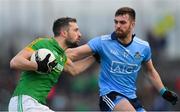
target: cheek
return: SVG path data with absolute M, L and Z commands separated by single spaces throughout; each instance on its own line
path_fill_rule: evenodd
M 73 33 L 69 33 L 69 37 L 73 39 L 76 35 L 74 34 L 76 33 L 71 32 Z
M 128 25 L 123 25 L 122 28 L 123 30 L 127 30 L 131 27 Z
M 76 37 L 77 35 L 77 33 L 76 32 L 72 32 L 71 35 L 71 36 Z
M 71 41 L 72 41 L 76 40 L 77 36 L 78 38 L 77 33 L 71 33 L 72 34 L 69 34 L 70 39 L 71 37 Z

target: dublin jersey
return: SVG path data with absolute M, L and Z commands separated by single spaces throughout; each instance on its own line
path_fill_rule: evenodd
M 112 34 L 94 38 L 88 42 L 89 47 L 91 48 L 94 53 L 98 53 L 100 57 L 101 67 L 99 78 L 100 96 L 110 93 L 111 91 L 115 91 L 120 93 L 128 97 L 129 98 L 136 98 L 136 82 L 138 71 L 140 70 L 141 66 L 142 63 L 147 61 L 152 58 L 151 57 L 151 51 L 148 42 L 142 40 L 135 36 L 134 36 L 132 41 L 129 45 L 125 47 L 119 42 L 118 41 L 116 36 L 114 32 Z
M 46 48 L 50 50 L 55 56 L 58 63 L 52 71 L 51 73 L 47 74 L 40 74 L 34 71 L 23 71 L 21 74 L 21 76 L 18 84 L 14 92 L 13 96 L 24 95 L 28 95 L 35 99 L 40 103 L 45 104 L 46 102 L 46 98 L 50 90 L 58 80 L 59 77 L 64 67 L 65 61 L 66 63 L 67 58 L 65 54 L 65 51 L 62 49 L 54 38 L 40 38 L 35 40 L 26 47 L 26 49 L 33 50 L 37 50 L 41 48 Z

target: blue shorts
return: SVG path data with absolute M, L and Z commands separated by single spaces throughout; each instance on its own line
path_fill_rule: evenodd
M 119 93 L 112 91 L 114 92 L 111 92 L 105 95 L 101 96 L 99 102 L 100 110 L 103 111 L 112 111 L 114 109 L 115 105 L 119 103 L 119 101 L 123 99 L 124 98 L 126 98 L 136 110 L 137 111 L 145 111 L 145 110 L 142 106 L 140 102 L 137 98 L 133 99 L 130 99 L 123 95 Z

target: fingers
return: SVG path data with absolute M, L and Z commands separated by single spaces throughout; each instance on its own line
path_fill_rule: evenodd
M 49 66 L 53 68 L 57 65 L 57 63 L 54 59 L 54 61 L 49 63 Z
M 49 60 L 50 55 L 51 56 L 50 52 L 45 58 L 44 60 Z
M 168 90 L 164 92 L 163 97 L 168 101 L 172 103 L 172 105 L 175 105 L 178 100 L 178 96 L 176 95 L 177 94 L 171 91 Z
M 175 105 L 176 104 L 178 100 L 178 96 L 173 92 L 172 93 L 173 99 L 172 104 Z

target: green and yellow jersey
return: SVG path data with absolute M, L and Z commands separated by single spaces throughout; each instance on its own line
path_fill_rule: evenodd
M 66 54 L 65 56 L 65 51 L 62 49 L 54 38 L 39 38 L 35 40 L 26 47 L 26 49 L 33 50 L 37 50 L 41 48 L 46 48 L 50 50 L 54 55 L 55 56 L 58 63 L 51 73 L 47 74 L 40 74 L 34 71 L 22 71 L 20 79 L 18 84 L 13 94 L 13 96 L 24 95 L 28 95 L 37 100 L 39 103 L 46 104 L 46 98 L 51 88 L 56 84 L 61 73 L 64 67 L 65 63 L 67 59 Z

